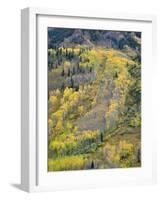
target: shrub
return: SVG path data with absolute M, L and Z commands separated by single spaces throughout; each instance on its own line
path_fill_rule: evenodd
M 83 156 L 67 156 L 69 157 L 65 157 L 53 159 L 48 159 L 48 171 L 57 171 L 74 170 L 78 170 L 83 169 L 85 164 L 86 160 Z

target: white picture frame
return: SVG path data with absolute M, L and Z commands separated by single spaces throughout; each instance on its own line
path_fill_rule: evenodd
M 155 16 L 149 15 L 115 14 L 100 12 L 71 11 L 63 10 L 58 10 L 39 8 L 24 8 L 21 13 L 21 69 L 21 186 L 23 190 L 31 192 L 36 191 L 50 191 L 66 189 L 92 188 L 126 184 L 130 185 L 143 184 L 154 184 L 156 181 L 156 167 L 155 134 L 150 132 L 154 123 L 154 119 L 151 115 L 151 112 L 153 105 L 151 101 L 152 89 L 149 84 L 149 80 L 152 70 L 155 66 L 156 54 L 156 20 Z M 143 38 L 145 45 L 142 50 L 144 67 L 142 73 L 143 96 L 143 111 L 145 116 L 143 132 L 147 132 L 148 134 L 143 134 L 142 140 L 145 147 L 145 164 L 139 169 L 117 169 L 90 171 L 86 170 L 73 172 L 69 171 L 67 172 L 47 173 L 45 166 L 47 163 L 47 144 L 46 142 L 47 134 L 41 133 L 46 127 L 47 120 L 43 121 L 48 115 L 44 114 L 44 118 L 39 117 L 40 113 L 45 113 L 46 107 L 40 109 L 39 104 L 43 105 L 48 103 L 42 97 L 47 93 L 44 85 L 47 78 L 45 68 L 41 63 L 45 63 L 47 55 L 44 55 L 44 50 L 42 51 L 46 41 L 44 42 L 38 42 L 44 38 L 43 31 L 49 26 L 63 26 L 65 22 L 67 27 L 71 27 L 70 20 L 73 22 L 79 21 L 77 25 L 75 23 L 73 27 L 85 27 L 89 28 L 95 26 L 99 28 L 104 27 L 105 22 L 111 22 L 112 29 L 135 30 L 141 30 L 144 34 Z M 41 94 L 39 92 L 39 87 L 44 88 Z M 146 46 L 147 40 L 149 44 Z M 42 60 L 38 60 L 40 56 Z M 96 25 L 96 22 L 101 22 Z

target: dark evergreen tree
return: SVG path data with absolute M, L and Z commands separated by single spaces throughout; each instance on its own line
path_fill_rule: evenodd
M 137 158 L 138 162 L 141 162 L 141 151 L 139 147 L 137 154 Z
M 75 91 L 79 91 L 79 85 L 76 85 L 75 87 Z
M 68 59 L 71 60 L 71 52 L 69 50 L 68 55 Z
M 101 135 L 101 142 L 103 142 L 104 138 L 103 133 L 102 131 L 100 137 Z
M 93 159 L 91 165 L 91 169 L 94 169 L 95 168 Z
M 70 76 L 70 67 L 68 70 L 67 76 Z
M 64 91 L 65 87 L 64 81 L 61 86 L 61 90 Z
M 62 53 L 62 48 L 60 48 L 59 50 L 59 54 L 61 57 Z
M 56 57 L 60 56 L 59 55 L 59 49 L 56 49 Z
M 66 58 L 68 58 L 68 51 L 66 47 L 65 56 L 66 54 Z
M 79 74 L 80 70 L 79 61 L 77 67 L 77 71 Z
M 74 66 L 73 68 L 72 75 L 75 75 L 76 71 Z
M 61 73 L 61 76 L 64 76 L 65 74 L 64 67 Z
M 72 48 L 72 59 L 74 56 L 74 48 Z
M 118 78 L 118 73 L 116 72 L 115 74 L 115 78 Z
M 72 76 L 71 77 L 71 87 L 74 88 L 74 82 Z

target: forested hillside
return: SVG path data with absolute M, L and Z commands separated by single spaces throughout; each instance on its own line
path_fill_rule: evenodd
M 128 32 L 96 30 L 64 29 L 66 28 L 48 28 L 48 171 L 91 169 L 121 168 L 128 167 L 137 167 L 141 166 L 141 34 L 137 32 Z

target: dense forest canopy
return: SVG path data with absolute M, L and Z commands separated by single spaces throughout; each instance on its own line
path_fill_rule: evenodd
M 141 32 L 131 32 L 117 31 L 74 29 L 62 28 L 48 28 L 48 170 L 50 171 L 111 168 L 126 167 L 137 167 L 141 166 Z

